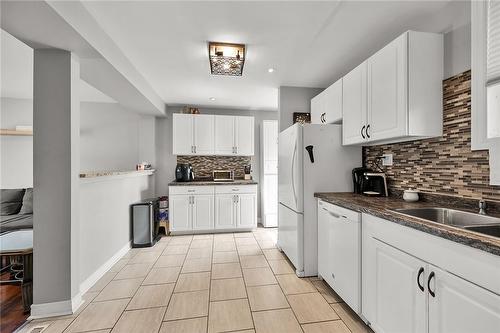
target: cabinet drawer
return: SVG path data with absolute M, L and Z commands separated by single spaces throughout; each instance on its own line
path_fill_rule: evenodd
M 321 200 L 319 200 L 319 209 L 324 208 L 329 211 L 338 215 L 344 216 L 350 220 L 356 221 L 360 221 L 361 217 L 361 213 L 357 212 L 337 206 L 334 205 Z
M 252 193 L 257 193 L 257 186 L 255 185 L 237 185 L 233 186 L 229 185 L 224 185 L 220 186 L 216 186 L 215 189 L 215 193 L 218 194 L 226 194 L 245 193 L 249 193 L 254 194 Z
M 214 187 L 212 186 L 170 186 L 169 189 L 169 194 L 170 196 L 175 195 L 184 195 L 203 194 L 214 194 Z

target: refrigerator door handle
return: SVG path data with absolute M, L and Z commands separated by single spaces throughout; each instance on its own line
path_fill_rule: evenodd
M 295 160 L 297 149 L 297 142 L 295 142 L 294 148 L 292 156 L 291 176 L 291 182 L 293 194 L 295 205 L 296 208 L 297 206 L 297 199 L 295 187 L 295 172 L 294 168 Z

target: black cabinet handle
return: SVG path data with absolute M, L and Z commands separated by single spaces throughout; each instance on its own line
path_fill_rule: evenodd
M 323 117 L 325 117 L 325 113 L 322 113 L 320 119 L 321 117 L 321 122 L 324 123 L 326 122 L 325 118 Z
M 367 138 L 370 138 L 369 131 L 370 125 L 367 125 L 366 130 L 366 134 Z
M 432 297 L 435 297 L 435 292 L 431 290 L 430 285 L 431 280 L 434 278 L 435 274 L 434 272 L 431 272 L 428 278 L 427 285 L 429 293 Z
M 366 138 L 363 132 L 366 126 L 364 125 L 361 130 L 361 135 L 364 140 Z
M 421 267 L 420 268 L 417 275 L 417 284 L 419 288 L 423 293 L 424 291 L 424 286 L 420 284 L 420 278 L 424 271 L 424 269 L 425 268 Z

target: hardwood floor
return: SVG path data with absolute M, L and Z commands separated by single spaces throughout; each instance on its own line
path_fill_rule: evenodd
M 0 285 L 0 332 L 13 332 L 17 328 L 23 324 L 27 318 L 29 314 L 24 314 L 23 310 L 21 294 L 21 285 Z M 2 279 L 8 279 L 8 273 L 1 276 Z

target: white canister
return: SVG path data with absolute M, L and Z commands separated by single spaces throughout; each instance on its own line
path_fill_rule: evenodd
M 415 202 L 419 200 L 419 196 L 418 191 L 414 190 L 405 190 L 403 194 L 403 199 L 408 202 Z

